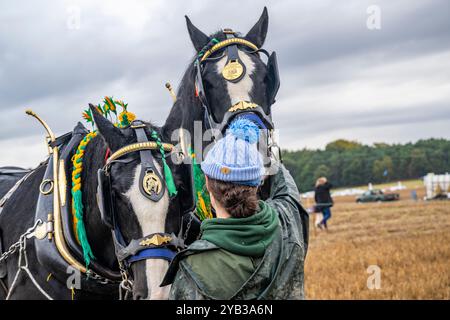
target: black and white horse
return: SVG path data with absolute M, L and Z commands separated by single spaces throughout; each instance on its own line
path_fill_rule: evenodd
M 243 75 L 236 81 L 230 81 L 224 78 L 223 71 L 230 58 L 229 46 L 224 46 L 211 54 L 208 58 L 200 62 L 199 53 L 211 48 L 213 43 L 221 43 L 230 38 L 226 31 L 222 30 L 208 36 L 193 25 L 186 15 L 187 28 L 192 42 L 197 54 L 185 72 L 177 92 L 176 99 L 164 126 L 164 135 L 174 141 L 179 139 L 180 131 L 184 132 L 185 142 L 194 150 L 197 157 L 202 156 L 206 153 L 212 141 L 213 132 L 208 133 L 208 129 L 218 129 L 223 134 L 227 124 L 235 116 L 245 114 L 253 114 L 251 118 L 262 124 L 261 129 L 274 129 L 271 120 L 271 107 L 279 86 L 278 70 L 276 66 L 276 57 L 273 53 L 269 58 L 268 64 L 264 62 L 259 53 L 268 53 L 261 49 L 265 41 L 268 27 L 268 14 L 265 7 L 262 14 L 257 22 L 245 36 L 234 33 L 233 38 L 246 40 L 255 46 L 259 50 L 249 50 L 248 46 L 237 43 L 234 55 L 244 69 Z M 230 112 L 237 103 L 246 102 L 256 105 L 258 109 L 246 109 Z M 267 155 L 267 144 L 262 153 Z M 211 128 L 210 123 L 217 124 Z M 199 87 L 203 87 L 201 91 Z
M 177 233 L 180 228 L 180 214 L 178 197 L 170 199 L 167 190 L 159 201 L 151 201 L 140 192 L 140 176 L 141 170 L 139 152 L 127 154 L 127 161 L 115 163 L 110 169 L 111 183 L 115 195 L 114 202 L 118 227 L 127 245 L 132 239 L 140 239 L 150 234 L 161 233 Z M 83 205 L 85 209 L 85 223 L 87 236 L 97 263 L 112 270 L 119 270 L 110 228 L 103 223 L 96 196 L 97 186 L 97 171 L 105 165 L 105 155 L 109 147 L 112 153 L 137 141 L 134 132 L 130 127 L 119 129 L 92 108 L 99 135 L 91 140 L 86 148 L 83 163 L 82 179 Z M 0 288 L 0 297 L 5 298 L 8 293 L 5 289 L 12 289 L 9 299 L 39 299 L 49 297 L 56 299 L 108 299 L 118 299 L 118 285 L 112 285 L 105 291 L 101 284 L 94 284 L 88 291 L 82 287 L 72 292 L 64 280 L 49 276 L 55 272 L 50 265 L 39 265 L 34 242 L 29 240 L 26 249 L 29 271 L 41 289 L 38 288 L 24 271 L 11 288 L 17 269 L 19 256 L 17 252 L 6 260 L 7 275 Z M 41 165 L 23 182 L 6 203 L 0 215 L 0 227 L 3 250 L 8 248 L 31 226 L 35 223 L 35 214 L 39 193 L 39 189 L 47 165 Z M 143 259 L 131 264 L 130 273 L 134 281 L 133 294 L 134 299 L 167 299 L 170 287 L 159 287 L 168 267 L 168 261 L 164 259 Z M 157 150 L 153 150 L 155 165 L 161 177 L 164 177 L 161 160 Z M 144 131 L 149 138 L 151 130 L 161 130 L 146 122 Z M 174 175 L 176 184 L 179 180 L 175 169 L 167 156 L 168 163 Z
M 271 108 L 279 84 L 274 72 L 274 56 L 270 57 L 266 65 L 260 57 L 261 50 L 245 50 L 244 46 L 236 45 L 234 53 L 245 70 L 238 82 L 225 80 L 222 73 L 229 60 L 231 51 L 224 48 L 213 53 L 208 60 L 201 61 L 201 66 L 195 64 L 199 61 L 198 54 L 186 70 L 177 94 L 177 99 L 163 127 L 159 129 L 147 124 L 145 129 L 148 136 L 152 128 L 160 133 L 163 141 L 178 141 L 177 129 L 185 129 L 190 136 L 188 142 L 195 147 L 195 121 L 201 121 L 200 134 L 200 149 L 211 143 L 202 136 L 209 128 L 207 123 L 221 124 L 220 130 L 225 129 L 226 122 L 236 116 L 245 114 L 250 116 L 265 129 L 270 129 Z M 117 214 L 118 226 L 126 243 L 153 233 L 179 233 L 182 224 L 181 216 L 185 211 L 184 197 L 192 191 L 184 191 L 193 182 L 184 180 L 186 167 L 169 165 L 173 170 L 179 194 L 175 199 L 169 199 L 167 191 L 157 203 L 150 200 L 141 193 L 141 168 L 139 155 L 135 153 L 130 161 L 116 163 L 111 169 L 111 185 L 115 192 L 114 204 Z M 113 152 L 137 141 L 132 128 L 118 129 L 93 109 L 94 118 L 100 135 L 92 139 L 85 151 L 82 176 L 83 204 L 85 208 L 86 233 L 97 261 L 109 269 L 118 270 L 117 259 L 110 228 L 104 224 L 97 203 L 97 171 L 103 167 L 107 148 Z M 40 291 L 24 271 L 14 285 L 10 299 L 36 299 L 45 297 L 43 292 L 54 299 L 70 299 L 117 298 L 117 285 L 107 292 L 103 290 L 97 291 L 95 285 L 89 290 L 80 289 L 73 292 L 62 279 L 49 277 L 52 273 L 51 266 L 38 264 L 34 242 L 30 241 L 27 245 L 28 268 L 41 289 Z M 38 167 L 14 193 L 5 205 L 0 215 L 0 235 L 4 251 L 16 241 L 34 222 L 40 187 L 46 168 L 45 164 Z M 168 267 L 168 261 L 164 259 L 146 259 L 131 263 L 131 271 L 134 282 L 133 295 L 134 299 L 167 299 L 170 286 L 159 287 Z M 207 49 L 213 38 L 218 42 L 227 41 L 228 35 L 221 30 L 209 37 L 196 28 L 187 17 L 188 32 L 197 52 Z M 233 37 L 246 40 L 259 49 L 264 43 L 268 26 L 267 10 L 265 8 L 260 18 L 244 38 L 235 33 Z M 11 289 L 17 269 L 19 255 L 13 254 L 6 260 L 7 278 L 2 280 L 7 288 Z M 241 101 L 258 108 L 244 109 L 231 112 Z M 161 160 L 157 160 L 157 169 L 162 177 Z M 201 93 L 203 101 L 198 97 L 200 84 L 203 88 Z M 7 294 L 0 286 L 0 297 Z M 205 110 L 205 100 L 209 106 Z M 171 156 L 166 159 L 171 163 Z

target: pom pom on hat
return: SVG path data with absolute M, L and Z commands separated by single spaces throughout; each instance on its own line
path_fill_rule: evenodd
M 243 185 L 256 186 L 260 185 L 264 169 L 262 157 L 258 150 L 257 143 L 259 139 L 259 126 L 250 120 L 242 117 L 236 117 L 229 126 L 224 137 L 216 142 L 207 154 L 205 159 L 201 164 L 201 169 L 208 177 L 219 180 Z
M 259 139 L 259 127 L 253 122 L 245 118 L 236 118 L 231 124 L 228 129 L 227 134 L 232 134 L 237 138 L 248 142 L 252 144 L 257 142 Z

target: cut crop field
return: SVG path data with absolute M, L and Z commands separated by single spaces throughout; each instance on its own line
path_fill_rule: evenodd
M 450 299 L 450 201 L 424 201 L 402 200 L 398 202 L 358 204 L 348 201 L 337 200 L 332 210 L 332 217 L 329 223 L 329 231 L 315 231 L 311 220 L 310 231 L 310 244 L 305 267 L 306 299 Z M 372 283 L 373 269 L 368 270 L 369 266 L 373 266 L 380 271 L 379 288 L 369 288 Z

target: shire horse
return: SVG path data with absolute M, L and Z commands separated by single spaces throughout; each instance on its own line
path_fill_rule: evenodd
M 209 36 L 205 35 L 186 18 L 188 31 L 197 54 L 185 72 L 177 94 L 177 98 L 163 127 L 159 128 L 147 123 L 139 122 L 140 132 L 131 127 L 119 129 L 97 112 L 96 108 L 91 108 L 99 134 L 90 141 L 85 150 L 81 185 L 86 235 L 94 255 L 93 264 L 98 269 L 74 272 L 82 286 L 71 287 L 68 280 L 73 276 L 57 261 L 58 252 L 54 252 L 55 262 L 43 263 L 39 256 L 39 246 L 50 241 L 45 238 L 32 241 L 27 238 L 38 231 L 27 229 L 37 224 L 35 212 L 40 212 L 43 181 L 49 170 L 50 160 L 39 165 L 17 188 L 2 208 L 0 214 L 0 249 L 8 258 L 0 261 L 0 297 L 12 299 L 115 299 L 121 291 L 132 292 L 133 299 L 166 299 L 171 286 L 159 287 L 168 267 L 172 253 L 193 241 L 198 233 L 198 221 L 191 226 L 195 204 L 192 200 L 192 167 L 181 164 L 175 165 L 174 157 L 165 157 L 172 170 L 178 195 L 171 198 L 166 190 L 158 199 L 151 199 L 143 193 L 142 188 L 147 175 L 143 173 L 149 162 L 148 150 L 128 148 L 141 140 L 142 136 L 150 137 L 155 130 L 163 141 L 179 141 L 185 159 L 189 158 L 187 146 L 191 146 L 201 162 L 202 153 L 214 139 L 218 140 L 234 117 L 246 117 L 256 123 L 266 134 L 266 139 L 261 142 L 263 155 L 270 159 L 274 156 L 273 150 L 271 110 L 279 85 L 279 80 L 275 53 L 269 54 L 262 48 L 268 28 L 268 15 L 266 7 L 258 21 L 244 37 L 228 28 Z M 164 176 L 162 159 L 157 150 L 151 150 L 154 167 L 152 172 L 159 178 Z M 124 150 L 123 154 L 110 163 L 104 158 L 109 148 L 113 156 Z M 8 250 L 20 237 L 21 243 L 12 252 Z M 195 135 L 196 121 L 201 121 L 200 132 Z M 265 64 L 259 54 L 266 54 L 269 58 Z M 105 275 L 112 275 L 112 279 L 98 274 L 103 270 Z M 204 134 L 210 134 L 210 139 L 204 139 Z M 52 209 L 44 206 L 43 210 Z
M 17 182 L 18 181 L 30 171 L 28 170 L 23 168 L 10 166 L 5 166 L 7 167 L 0 167 L 0 199 L 2 199 L 14 186 Z
M 264 8 L 262 14 L 256 23 L 245 36 L 230 29 L 224 29 L 208 36 L 192 24 L 191 20 L 186 16 L 187 28 L 193 45 L 197 53 L 185 72 L 176 95 L 176 100 L 163 127 L 163 135 L 173 141 L 180 141 L 184 154 L 192 150 L 199 164 L 215 139 L 219 139 L 225 132 L 229 123 L 236 117 L 246 117 L 256 123 L 261 130 L 260 148 L 266 167 L 270 167 L 271 159 L 279 157 L 279 149 L 275 150 L 277 146 L 273 136 L 274 127 L 271 117 L 271 108 L 280 85 L 275 51 L 271 54 L 262 48 L 265 41 L 268 28 L 268 17 L 267 8 Z M 262 60 L 261 53 L 269 58 L 266 63 Z
M 132 295 L 134 299 L 167 299 L 170 286 L 163 287 L 159 286 L 168 267 L 170 253 L 168 247 L 183 246 L 176 243 L 181 226 L 179 197 L 170 197 L 166 189 L 156 195 L 157 200 L 142 192 L 143 178 L 142 170 L 148 170 L 149 160 L 152 169 L 156 169 L 153 176 L 164 177 L 162 158 L 158 149 L 149 150 L 136 148 L 131 150 L 123 148 L 132 146 L 139 142 L 139 135 L 149 137 L 156 132 L 158 135 L 162 130 L 148 123 L 140 122 L 133 128 L 134 121 L 130 127 L 118 129 L 91 105 L 91 110 L 99 134 L 86 145 L 81 178 L 82 202 L 85 209 L 84 218 L 86 232 L 96 263 L 103 270 L 111 270 L 107 274 L 124 272 L 133 280 Z M 45 239 L 25 239 L 26 249 L 22 252 L 18 249 L 0 264 L 0 297 L 11 299 L 117 299 L 119 292 L 119 279 L 103 279 L 96 274 L 67 272 L 51 262 L 42 265 L 36 247 L 42 242 L 51 242 Z M 38 166 L 17 189 L 6 202 L 0 214 L 0 226 L 2 249 L 3 253 L 24 234 L 27 229 L 35 224 L 35 213 L 39 205 L 40 190 L 48 165 L 48 161 Z M 109 182 L 108 194 L 97 195 L 98 183 L 97 173 L 105 171 L 105 155 L 109 148 L 111 156 L 107 161 L 107 171 Z M 105 205 L 99 205 L 98 197 L 107 197 L 101 200 L 114 207 L 113 227 L 105 222 Z M 171 157 L 166 157 L 169 166 L 172 170 L 176 187 L 181 191 L 182 187 L 179 183 L 179 175 L 171 161 Z M 81 287 L 71 287 L 68 280 L 72 274 L 80 276 Z M 157 255 L 149 257 L 145 246 L 151 246 L 158 251 Z M 174 238 L 163 246 L 157 244 L 168 238 Z M 128 268 L 120 267 L 118 263 L 120 259 L 127 264 Z M 111 161 L 119 150 L 125 150 Z M 22 272 L 16 277 L 20 263 Z M 120 283 L 126 288 L 131 282 Z M 121 240 L 116 239 L 119 233 Z M 147 241 L 142 247 L 142 241 Z

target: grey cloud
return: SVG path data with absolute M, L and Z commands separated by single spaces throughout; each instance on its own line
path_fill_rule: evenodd
M 376 127 L 390 125 L 411 125 L 412 128 L 415 123 L 422 123 L 446 120 L 450 122 L 450 103 L 446 103 L 438 104 L 434 103 L 429 105 L 417 105 L 399 109 L 387 107 L 379 110 L 366 111 L 362 112 L 335 112 L 328 114 L 319 114 L 312 111 L 308 112 L 293 112 L 291 118 L 276 119 L 278 128 L 282 131 L 286 128 L 301 135 L 313 132 L 315 134 L 334 131 L 341 129 L 356 128 L 366 128 L 370 131 L 370 127 Z
M 437 121 L 449 121 L 447 95 L 429 102 L 418 103 L 405 97 L 400 106 L 387 102 L 379 102 L 378 111 L 354 112 L 343 96 L 338 103 L 339 112 L 332 113 L 315 105 L 297 106 L 294 102 L 299 99 L 322 99 L 312 96 L 321 90 L 307 91 L 312 88 L 322 89 L 325 97 L 329 91 L 339 95 L 340 87 L 353 81 L 364 83 L 378 82 L 397 85 L 403 81 L 423 81 L 423 95 L 427 97 L 429 89 L 440 79 L 443 85 L 450 83 L 446 70 L 433 70 L 421 74 L 408 72 L 402 69 L 397 73 L 376 72 L 384 68 L 393 68 L 396 62 L 411 61 L 418 57 L 429 57 L 450 51 L 450 35 L 449 2 L 445 0 L 421 1 L 376 1 L 381 8 L 382 30 L 370 31 L 366 28 L 367 8 L 373 1 L 244 1 L 231 0 L 225 5 L 220 1 L 196 1 L 136 2 L 112 2 L 71 1 L 64 2 L 40 1 L 34 6 L 18 1 L 0 4 L 0 110 L 1 114 L 0 141 L 14 137 L 27 137 L 42 133 L 42 129 L 23 114 L 25 107 L 31 107 L 45 117 L 60 134 L 70 130 L 81 118 L 80 114 L 89 102 L 98 103 L 104 95 L 114 95 L 127 101 L 138 117 L 162 124 L 172 104 L 163 84 L 168 81 L 177 86 L 186 67 L 194 53 L 185 26 L 184 15 L 188 14 L 194 23 L 205 33 L 211 33 L 223 27 L 232 27 L 244 33 L 256 22 L 264 5 L 268 5 L 270 20 L 266 48 L 277 51 L 282 82 L 278 102 L 273 111 L 278 125 L 293 139 L 298 136 L 309 138 L 316 129 L 323 132 L 364 127 L 371 131 L 387 124 L 397 124 L 412 129 L 415 122 L 432 127 Z M 78 6 L 81 11 L 81 25 L 79 30 L 67 29 L 68 6 Z

